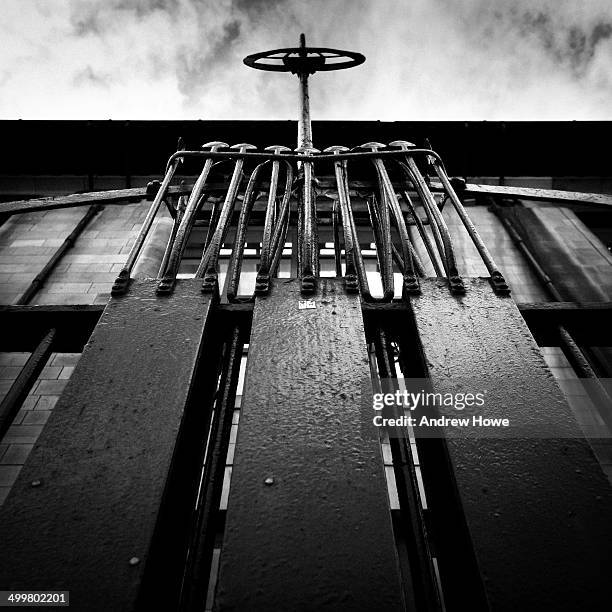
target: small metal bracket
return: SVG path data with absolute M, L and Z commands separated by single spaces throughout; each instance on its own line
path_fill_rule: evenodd
M 158 180 L 152 180 L 147 184 L 146 191 L 146 197 L 147 201 L 153 201 L 158 192 L 161 187 L 161 182 Z
M 311 295 L 315 293 L 316 289 L 316 278 L 312 275 L 307 275 L 301 278 L 301 293 L 305 295 Z
M 409 295 L 421 295 L 421 290 L 420 285 L 417 277 L 413 275 L 406 275 L 403 277 L 402 294 L 404 298 Z
M 464 284 L 462 278 L 458 276 L 449 276 L 448 279 L 450 290 L 453 295 L 463 295 L 467 292 Z
M 501 295 L 510 295 L 511 291 L 504 277 L 500 272 L 497 271 L 492 273 L 490 278 L 490 282 L 496 294 Z
M 111 296 L 115 297 L 123 295 L 126 293 L 129 286 L 130 280 L 130 273 L 127 268 L 123 268 L 119 273 L 113 284 L 111 291 Z

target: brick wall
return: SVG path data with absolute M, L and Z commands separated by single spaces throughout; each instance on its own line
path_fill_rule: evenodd
M 50 415 L 58 399 L 70 377 L 80 357 L 80 353 L 52 353 L 47 364 L 43 369 L 0 444 L 0 504 L 2 504 Z M 29 353 L 0 353 L 0 400 L 4 397 L 29 357 Z
M 82 304 L 105 303 L 108 299 L 113 282 L 126 259 L 133 241 L 147 212 L 148 202 L 125 205 L 108 205 L 92 219 L 75 244 L 64 256 L 41 289 L 34 297 L 31 304 Z M 13 304 L 85 214 L 87 208 L 78 208 L 14 215 L 0 228 L 0 303 Z

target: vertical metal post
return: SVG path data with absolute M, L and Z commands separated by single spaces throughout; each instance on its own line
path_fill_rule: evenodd
M 299 83 L 299 107 L 298 130 L 298 148 L 312 148 L 313 146 L 309 98 L 308 79 L 309 73 L 305 70 L 298 73 Z M 307 56 L 305 39 L 305 35 L 303 32 L 300 36 L 300 57 L 305 61 Z

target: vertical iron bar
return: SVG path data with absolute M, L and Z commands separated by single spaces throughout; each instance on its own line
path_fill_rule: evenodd
M 225 460 L 227 455 L 243 348 L 241 329 L 236 325 L 232 330 L 224 360 L 219 387 L 219 398 L 216 404 L 210 428 L 209 440 L 200 480 L 200 487 L 192 521 L 192 529 L 181 590 L 179 610 L 189 611 L 204 608 L 207 594 L 208 580 L 216 533 L 214 518 L 219 506 L 224 476 Z
M 316 277 L 318 273 L 319 254 L 318 249 L 315 193 L 313 187 L 314 180 L 312 162 L 303 160 L 302 165 L 303 181 L 300 206 L 302 239 L 299 245 L 301 249 L 300 262 L 300 269 L 301 289 L 303 294 L 313 294 L 316 290 Z M 309 155 L 317 151 L 311 148 L 299 151 Z
M 340 224 L 339 215 L 338 200 L 334 200 L 332 207 L 332 228 L 334 251 L 335 274 L 338 278 L 342 278 L 341 248 L 339 230 L 339 222 Z
M 417 476 L 410 449 L 406 430 L 397 426 L 387 427 L 392 456 L 393 466 L 402 517 L 401 526 L 408 540 L 407 545 L 410 579 L 412 592 L 405 595 L 416 600 L 416 608 L 436 612 L 442 609 L 437 584 L 426 528 L 426 523 L 420 498 Z M 385 331 L 379 328 L 375 337 L 375 343 L 379 373 L 382 378 L 397 378 L 393 360 Z
M 346 268 L 344 281 L 346 290 L 350 292 L 356 292 L 360 290 L 365 300 L 372 300 L 368 282 L 367 276 L 360 247 L 358 235 L 351 206 L 348 179 L 347 162 L 344 160 L 334 161 L 335 175 L 343 229 L 344 239 Z M 349 149 L 347 147 L 329 147 L 326 152 L 340 153 Z
M 250 177 L 246 188 L 240 213 L 235 238 L 234 245 L 228 266 L 227 276 L 229 280 L 227 286 L 227 297 L 230 302 L 235 301 L 238 294 L 239 285 L 241 270 L 249 216 L 256 197 L 259 173 L 267 161 L 255 167 Z
M 298 132 L 298 148 L 313 148 L 312 130 L 310 112 L 308 81 L 308 72 L 300 72 L 298 75 L 300 85 L 299 88 L 299 109 Z M 304 32 L 300 36 L 300 57 L 305 60 L 307 56 L 305 38 Z

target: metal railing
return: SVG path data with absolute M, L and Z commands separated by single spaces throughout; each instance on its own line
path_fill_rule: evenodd
M 343 274 L 340 258 L 344 254 L 344 282 L 347 292 L 360 292 L 365 301 L 391 301 L 394 296 L 394 267 L 403 275 L 402 295 L 419 294 L 419 279 L 425 276 L 426 266 L 419 256 L 419 241 L 436 275 L 446 278 L 451 292 L 458 295 L 465 292 L 449 229 L 442 213 L 442 204 L 434 197 L 428 176 L 421 171 L 419 163 L 434 171 L 442 186 L 443 201 L 449 200 L 488 270 L 494 291 L 500 294 L 509 294 L 509 288 L 453 187 L 439 155 L 430 149 L 418 148 L 408 141 L 395 141 L 387 145 L 371 142 L 352 149 L 340 146 L 329 147 L 322 152 L 309 147 L 292 150 L 282 146 L 271 146 L 262 151 L 246 143 L 231 146 L 217 141 L 204 144 L 201 150 L 179 150 L 170 156 L 163 179 L 126 262 L 113 287 L 113 295 L 120 295 L 127 290 L 131 273 L 162 201 L 169 197 L 172 179 L 179 164 L 187 160 L 204 163 L 182 211 L 175 213 L 174 226 L 159 273 L 158 294 L 172 294 L 190 233 L 210 194 L 213 169 L 227 161 L 232 165 L 230 178 L 226 184 L 221 202 L 211 205 L 209 229 L 195 277 L 203 280 L 202 291 L 217 291 L 220 250 L 229 233 L 238 202 L 242 200 L 235 232 L 234 246 L 229 263 L 227 295 L 230 301 L 237 301 L 246 235 L 255 201 L 265 203 L 261 250 L 254 295 L 264 295 L 269 291 L 270 281 L 277 273 L 290 222 L 291 202 L 297 200 L 298 274 L 303 295 L 315 293 L 320 272 L 317 204 L 318 176 L 333 176 L 335 180 L 335 202 L 332 214 L 337 275 Z M 371 292 L 359 242 L 351 195 L 351 164 L 358 166 L 357 175 L 370 171 L 374 175 L 373 187 L 365 194 L 383 288 L 382 298 L 374 298 Z M 418 239 L 409 232 L 409 225 L 416 225 Z M 418 206 L 424 211 L 424 221 L 419 217 Z M 218 180 L 214 187 L 218 195 Z

